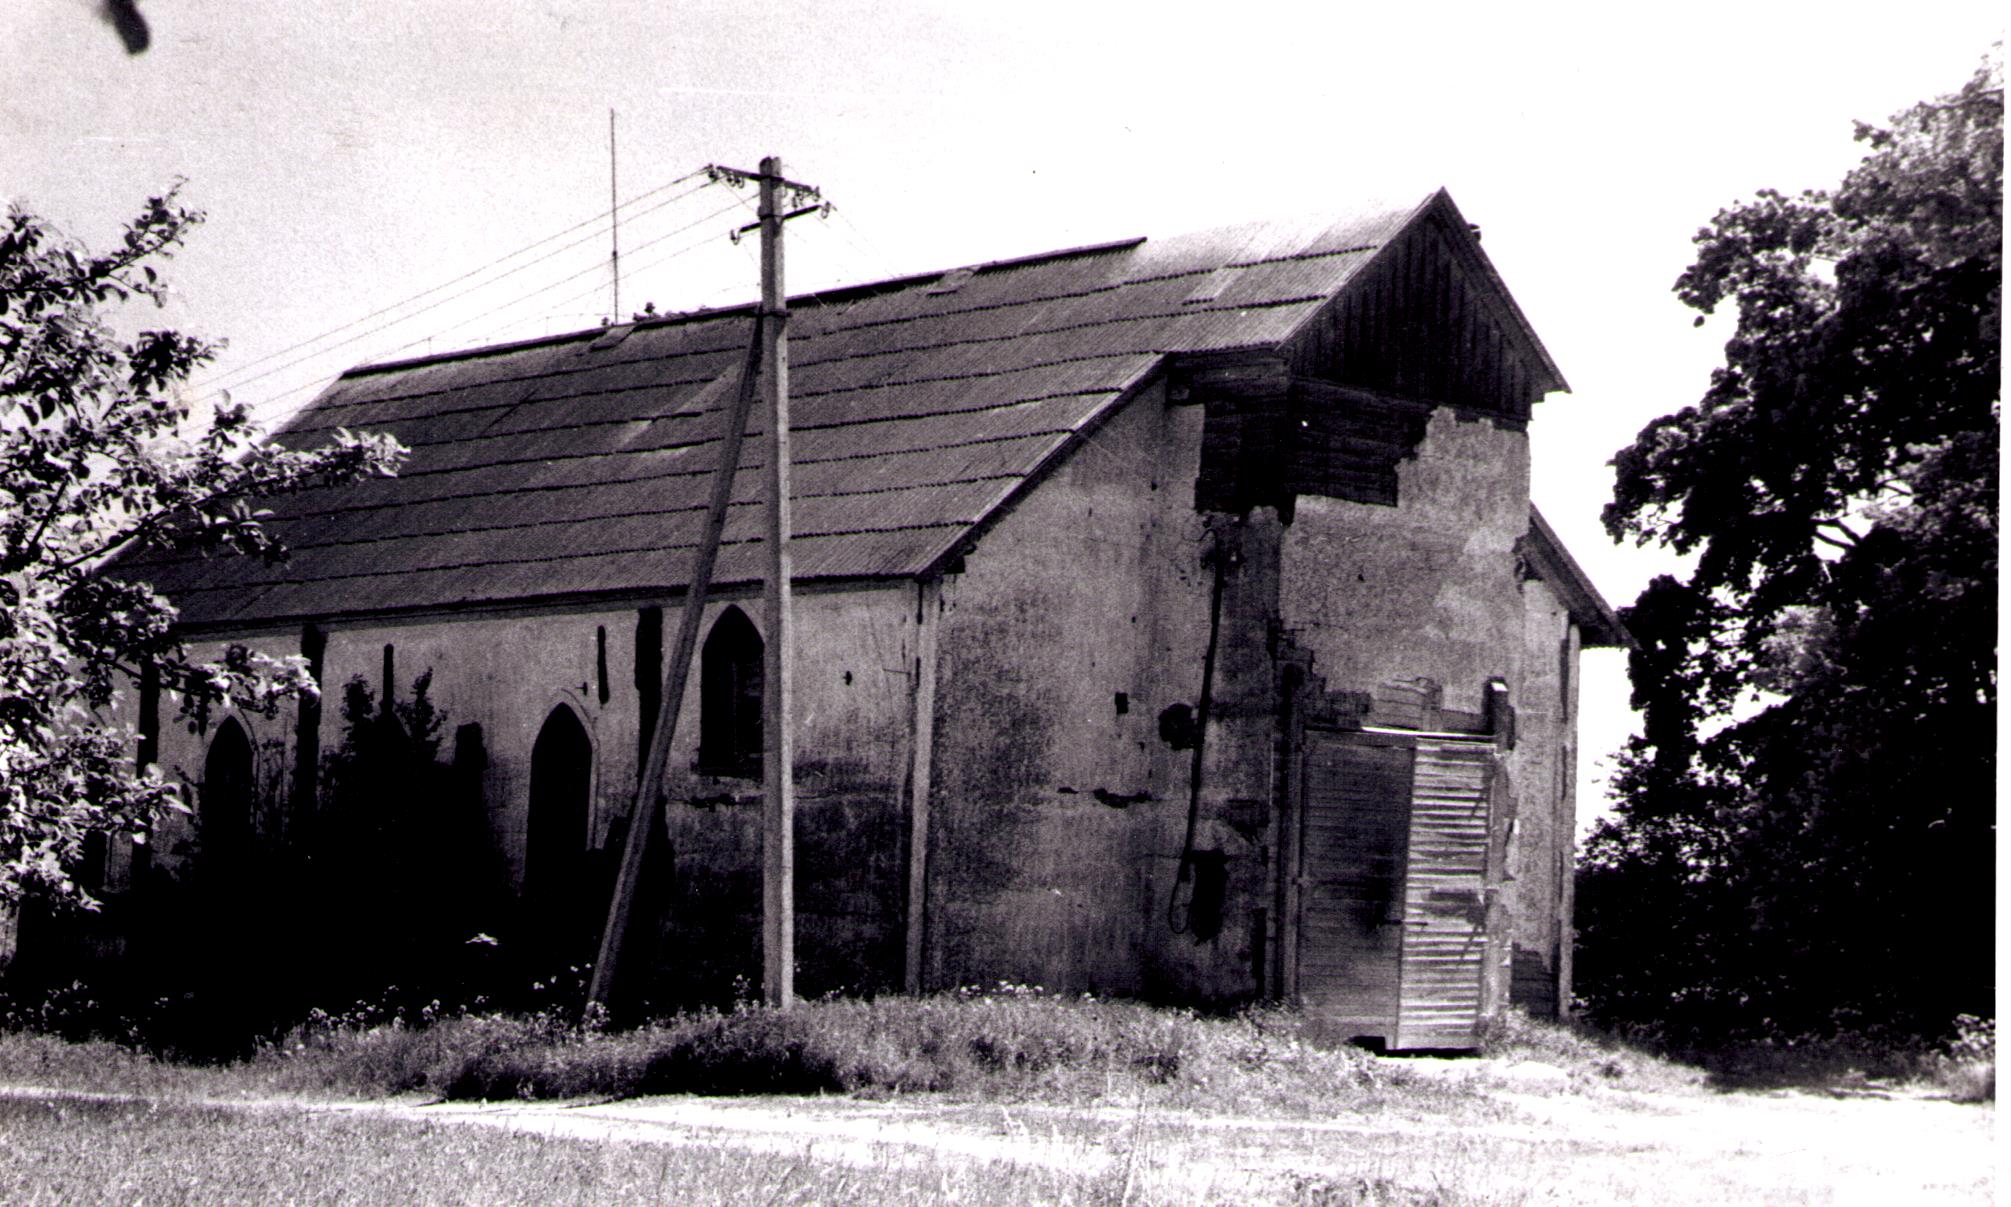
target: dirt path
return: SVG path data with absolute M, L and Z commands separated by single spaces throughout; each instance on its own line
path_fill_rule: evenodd
M 1485 1200 L 1602 1204 L 1617 1202 L 1907 1204 L 1992 1202 L 1994 1109 L 1911 1097 L 1833 1097 L 1789 1092 L 1664 1094 L 1507 1091 L 1491 1096 L 1504 1117 L 1465 1123 L 1383 1115 L 1294 1121 L 1202 1115 L 1164 1110 L 966 1107 L 848 1100 L 739 1100 L 660 1098 L 587 1105 L 445 1104 L 405 1109 L 409 1117 L 469 1121 L 575 1137 L 738 1145 L 856 1163 L 878 1163 L 905 1149 L 1095 1171 L 1123 1167 L 1143 1186 L 1182 1187 L 1204 1198 L 1270 1197 L 1285 1186 L 1355 1195 L 1383 1188 L 1463 1187 Z
M 1159 1200 L 1403 1202 L 1438 1188 L 1456 1188 L 1478 1203 L 1769 1203 L 1866 1204 L 1991 1203 L 1994 1108 L 1905 1096 L 1830 1096 L 1792 1092 L 1639 1092 L 1565 1083 L 1541 1069 L 1504 1070 L 1469 1061 L 1447 1076 L 1449 1115 L 1385 1112 L 1299 1121 L 1210 1115 L 1152 1107 L 1083 1109 L 1031 1105 L 979 1106 L 912 1099 L 666 1097 L 592 1103 L 223 1102 L 248 1109 L 289 1108 L 493 1127 L 585 1140 L 734 1147 L 857 1165 L 895 1165 L 923 1156 L 1035 1164 L 1110 1175 Z M 10 1096 L 78 1096 L 73 1092 L 14 1086 L 0 1092 Z

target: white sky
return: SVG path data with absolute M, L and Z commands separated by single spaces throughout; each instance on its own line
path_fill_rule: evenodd
M 1859 158 L 1851 120 L 1874 121 L 1961 84 L 2003 28 L 2000 5 L 1977 0 L 1871 5 L 1708 1 L 1683 5 L 1212 3 L 689 0 L 461 0 L 263 5 L 219 0 L 142 0 L 155 45 L 129 59 L 92 0 L 5 0 L 0 23 L 0 189 L 96 247 L 175 176 L 210 220 L 171 268 L 177 300 L 145 321 L 231 340 L 210 378 L 277 419 L 350 363 L 590 326 L 607 310 L 607 239 L 586 228 L 536 251 L 586 241 L 492 284 L 481 274 L 387 315 L 356 321 L 600 214 L 608 207 L 608 109 L 618 109 L 621 195 L 629 198 L 713 162 L 751 168 L 767 153 L 840 206 L 840 218 L 791 224 L 791 290 L 1347 204 L 1366 198 L 1408 201 L 1448 186 L 1575 391 L 1544 402 L 1532 427 L 1536 501 L 1613 604 L 1626 604 L 1667 558 L 1608 544 L 1596 520 L 1612 481 L 1605 461 L 1648 420 L 1696 400 L 1725 338 L 1720 325 L 1697 330 L 1670 292 L 1699 224 L 1754 189 L 1830 186 Z M 719 186 L 623 221 L 623 308 L 685 309 L 743 301 L 754 294 L 753 248 L 723 238 L 747 216 Z M 1598 804 L 1601 761 L 1629 732 L 1623 658 L 1595 651 L 1584 676 L 1581 817 Z

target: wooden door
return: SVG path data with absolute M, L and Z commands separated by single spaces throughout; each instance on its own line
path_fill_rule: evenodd
M 1405 863 L 1410 831 L 1412 752 L 1407 743 L 1359 733 L 1309 733 L 1303 750 L 1297 979 L 1300 1003 L 1322 1033 L 1341 1040 L 1372 1038 L 1394 1043 L 1399 1001 Z
M 1303 747 L 1297 936 L 1297 990 L 1300 1003 L 1320 1033 L 1338 1039 L 1377 1038 L 1394 1049 L 1470 1048 L 1476 1045 L 1487 953 L 1486 882 L 1493 741 L 1479 737 L 1366 730 L 1307 732 Z
M 1470 1048 L 1477 1046 L 1488 945 L 1486 872 L 1489 840 L 1489 782 L 1495 753 L 1492 740 L 1419 737 L 1415 749 L 1405 890 L 1400 1004 L 1395 1049 Z

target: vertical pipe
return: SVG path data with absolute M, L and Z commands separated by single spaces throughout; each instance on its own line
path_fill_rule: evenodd
M 794 1000 L 793 827 L 792 655 L 793 639 L 790 612 L 790 453 L 787 374 L 786 299 L 783 287 L 783 222 L 778 196 L 783 164 L 772 155 L 761 162 L 759 214 L 762 238 L 762 305 L 769 371 L 764 379 L 768 405 L 767 542 L 770 560 L 765 578 L 764 715 L 763 947 L 765 999 L 770 1006 L 786 1009 Z

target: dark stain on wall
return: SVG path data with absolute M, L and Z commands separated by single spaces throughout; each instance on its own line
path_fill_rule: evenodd
M 978 910 L 1017 886 L 1028 845 L 1040 820 L 1029 797 L 1053 781 L 1048 767 L 1055 718 L 1039 687 L 1027 682 L 1020 658 L 1041 627 L 1053 621 L 1034 614 L 1028 600 L 952 614 L 940 646 L 936 730 L 950 744 L 939 749 L 929 820 L 929 893 L 927 961 L 938 988 L 960 982 L 964 971 L 992 965 Z
M 798 994 L 809 999 L 835 993 L 869 995 L 898 989 L 902 978 L 904 902 L 903 820 L 898 785 L 874 776 L 864 764 L 847 760 L 810 761 L 798 768 L 795 835 L 796 979 Z M 761 971 L 762 793 L 745 791 L 747 782 L 693 777 L 675 797 L 665 816 L 670 857 L 660 864 L 664 898 L 652 914 L 660 920 L 649 1000 L 656 1007 L 723 1006 L 758 991 Z
M 639 778 L 647 761 L 649 749 L 662 701 L 663 611 L 661 607 L 649 606 L 639 609 L 635 635 L 633 682 L 638 695 L 638 742 L 635 762 Z

